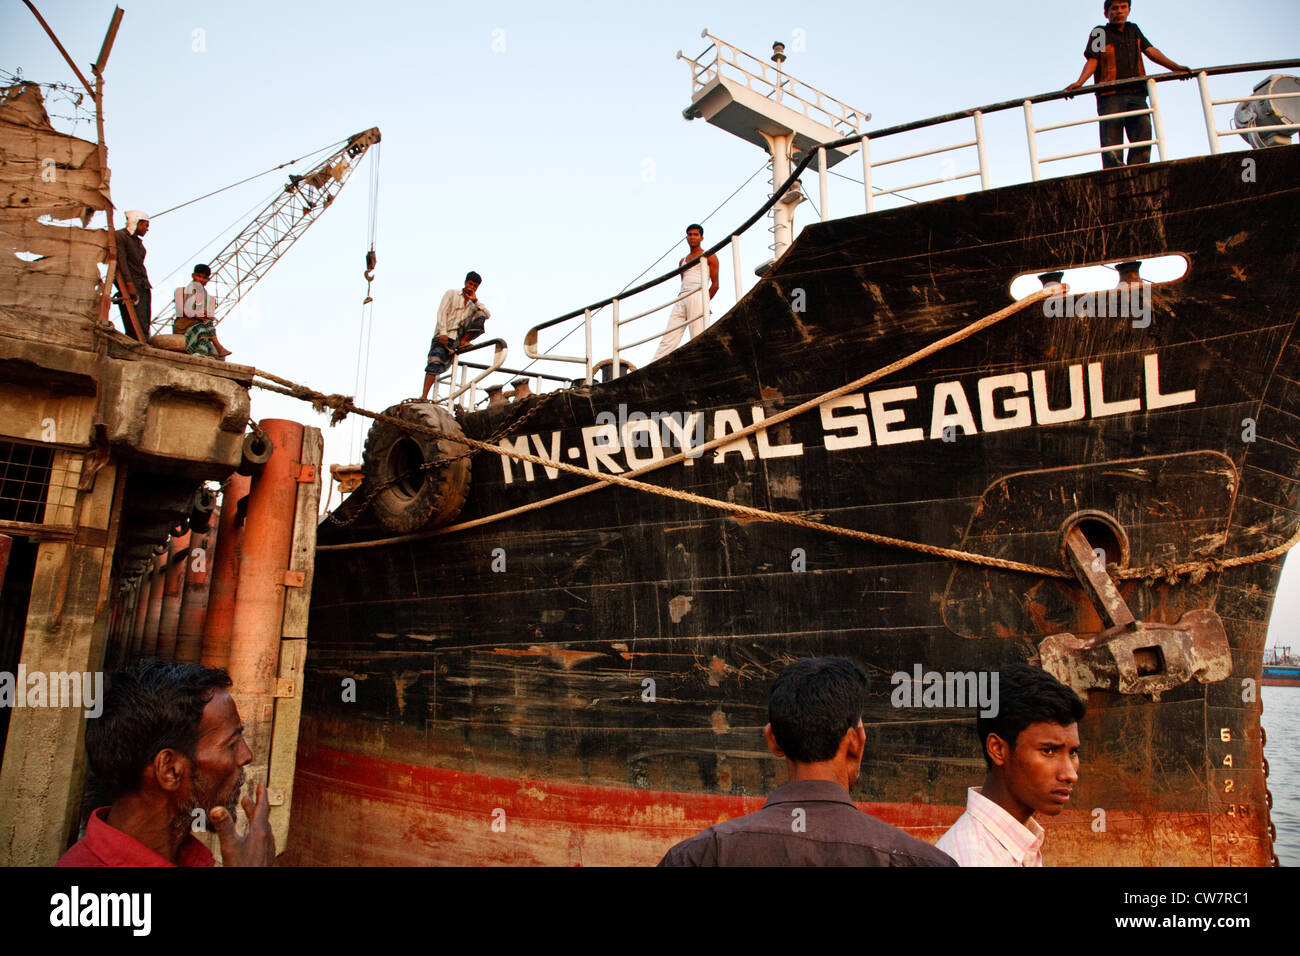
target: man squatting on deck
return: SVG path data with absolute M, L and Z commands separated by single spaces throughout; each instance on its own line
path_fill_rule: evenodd
M 150 221 L 142 211 L 129 209 L 126 213 L 125 226 L 115 232 L 117 268 L 127 284 L 124 290 L 117 282 L 120 295 L 119 309 L 124 331 L 129 337 L 136 338 L 128 312 L 127 300 L 131 300 L 142 331 L 147 338 L 151 311 L 151 286 L 144 263 L 147 253 L 142 240 L 149 230 Z
M 998 710 L 993 717 L 977 717 L 977 731 L 987 768 L 984 786 L 969 788 L 966 811 L 935 845 L 964 866 L 1041 866 L 1045 831 L 1032 815 L 1057 816 L 1065 807 L 1079 776 L 1079 725 L 1087 706 L 1073 691 L 1044 671 L 1020 662 L 999 668 Z
M 862 719 L 867 697 L 867 678 L 861 668 L 846 658 L 807 658 L 788 665 L 776 679 L 768 702 L 769 720 L 763 732 L 772 754 L 786 760 L 789 782 L 772 792 L 760 811 L 714 825 L 669 849 L 659 866 L 763 866 L 786 865 L 883 866 L 953 866 L 953 860 L 943 852 L 857 809 L 849 793 L 859 776 L 867 738 Z
M 707 298 L 702 298 L 703 267 L 687 269 L 681 276 L 681 287 L 670 314 L 668 327 L 652 359 L 657 360 L 673 351 L 681 341 L 688 317 L 691 340 L 695 340 L 704 330 L 709 301 L 716 295 L 719 287 L 719 267 L 716 255 L 710 255 L 706 259 L 710 283 Z M 702 225 L 693 223 L 686 228 L 688 255 L 679 261 L 679 267 L 701 258 L 703 231 Z
M 91 768 L 113 803 L 92 812 L 85 835 L 59 859 L 58 867 L 143 866 L 214 866 L 214 859 L 208 848 L 191 834 L 193 825 L 205 821 L 218 834 L 224 866 L 271 866 L 275 859 L 275 843 L 269 820 L 269 798 L 259 782 L 254 805 L 246 796 L 241 802 L 251 824 L 243 838 L 236 831 L 235 813 L 244 783 L 243 767 L 253 760 L 236 706 L 227 689 L 233 683 L 225 670 L 193 664 L 144 660 L 110 676 L 102 715 L 87 722 L 86 747 Z
M 437 311 L 437 325 L 428 354 L 421 400 L 427 400 L 433 382 L 451 367 L 453 356 L 484 332 L 484 323 L 491 316 L 486 306 L 477 299 L 476 292 L 483 279 L 475 270 L 466 274 L 463 289 L 450 289 L 443 296 Z
M 1127 23 L 1131 5 L 1130 0 L 1104 0 L 1104 10 L 1108 23 L 1093 28 L 1085 48 L 1085 64 L 1079 78 L 1065 88 L 1068 92 L 1078 89 L 1095 73 L 1095 84 L 1144 76 L 1142 54 L 1173 72 L 1190 72 L 1190 68 L 1171 61 L 1148 41 L 1136 23 Z M 1125 133 L 1130 143 L 1150 140 L 1152 132 L 1151 116 L 1147 114 L 1099 123 L 1099 138 L 1101 147 L 1123 146 Z M 1099 116 L 1145 109 L 1148 105 L 1145 83 L 1097 94 Z M 1128 149 L 1127 165 L 1149 163 L 1150 145 Z M 1126 165 L 1121 149 L 1102 152 L 1103 169 Z

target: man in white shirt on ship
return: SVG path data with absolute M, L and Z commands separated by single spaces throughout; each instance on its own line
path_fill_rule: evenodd
M 657 360 L 674 350 L 680 342 L 688 319 L 692 341 L 704 332 L 708 303 L 717 293 L 719 286 L 719 267 L 716 255 L 709 255 L 702 263 L 682 273 L 682 281 L 678 300 L 674 305 L 669 318 L 668 329 L 662 339 L 652 360 Z M 679 267 L 702 257 L 703 227 L 697 223 L 687 226 L 686 237 L 689 249 L 688 255 L 679 261 Z M 701 292 L 705 267 L 708 271 L 709 289 L 707 299 Z
M 475 270 L 466 274 L 463 289 L 449 289 L 443 296 L 437 311 L 437 325 L 428 354 L 421 400 L 426 400 L 433 383 L 451 366 L 453 355 L 484 332 L 484 323 L 490 316 L 488 309 L 477 299 L 476 292 L 483 280 Z
M 977 718 L 978 733 L 988 770 L 982 787 L 968 789 L 967 810 L 935 845 L 963 866 L 1041 866 L 1045 832 L 1033 815 L 1057 816 L 1065 807 L 1079 778 L 1079 723 L 1086 711 L 1086 704 L 1070 689 L 1039 668 L 1019 663 L 1000 668 L 995 716 Z

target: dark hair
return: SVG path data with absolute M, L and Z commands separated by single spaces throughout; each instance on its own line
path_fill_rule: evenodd
M 194 274 L 211 275 L 210 267 L 206 264 L 201 263 L 195 265 L 192 271 Z
M 768 718 L 778 745 L 790 759 L 800 763 L 822 762 L 834 757 L 846 732 L 859 724 L 867 698 L 867 676 L 860 667 L 846 658 L 824 657 L 798 660 L 785 668 L 774 683 L 768 704 Z
M 465 278 L 465 282 L 473 281 L 481 284 L 483 278 L 475 271 L 469 271 Z
M 161 749 L 175 749 L 194 759 L 203 712 L 214 691 L 230 687 L 233 681 L 224 669 L 206 667 L 193 663 L 165 662 L 150 658 L 127 667 L 108 678 L 103 711 L 99 717 L 87 720 L 86 747 L 90 766 L 110 801 L 139 790 L 141 774 Z
M 1132 0 L 1104 0 L 1104 5 L 1103 10 L 1104 14 L 1108 14 L 1110 6 L 1114 3 L 1119 2 L 1127 2 L 1130 6 L 1130 11 L 1132 8 Z
M 704 234 L 704 230 L 701 224 L 693 223 L 687 226 L 686 231 L 688 233 L 692 230 L 698 230 L 702 238 Z
M 1086 705 L 1075 692 L 1045 671 L 1022 662 L 1002 666 L 998 671 L 997 712 L 993 717 L 977 717 L 977 730 L 981 752 L 988 767 L 993 766 L 987 751 L 986 741 L 990 733 L 997 734 L 1014 749 L 1018 736 L 1031 724 L 1043 722 L 1069 726 L 1082 720 L 1086 712 Z

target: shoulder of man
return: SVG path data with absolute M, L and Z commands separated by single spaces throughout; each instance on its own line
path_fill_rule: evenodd
M 716 866 L 718 861 L 717 834 L 718 825 L 714 825 L 689 838 L 678 843 L 668 850 L 657 866 L 662 867 L 685 867 Z
M 899 828 L 859 810 L 858 814 L 862 819 L 859 825 L 863 833 L 872 844 L 890 856 L 892 866 L 957 866 L 956 862 L 946 853 L 921 839 L 911 836 Z
M 1097 39 L 1099 35 L 1104 38 L 1108 36 L 1107 29 L 1108 24 L 1100 24 L 1095 26 L 1089 31 L 1085 46 L 1084 54 L 1086 58 L 1099 59 L 1103 51 L 1097 50 Z
M 59 867 L 103 867 L 107 865 L 100 857 L 95 854 L 84 837 L 71 846 L 58 860 L 54 866 Z

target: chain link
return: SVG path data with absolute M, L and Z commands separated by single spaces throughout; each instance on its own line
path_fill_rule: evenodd
M 1265 805 L 1266 809 L 1265 815 L 1269 842 L 1270 866 L 1280 868 L 1281 864 L 1275 850 L 1277 828 L 1271 818 L 1271 811 L 1273 807 L 1273 797 L 1267 783 L 1270 772 L 1269 762 L 1262 752 L 1267 743 L 1267 734 L 1262 722 L 1263 703 L 1261 695 L 1260 704 L 1261 721 L 1260 726 L 1262 767 L 1264 780 Z

